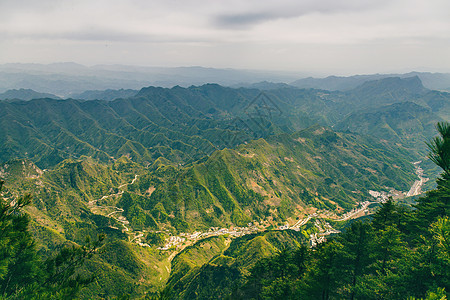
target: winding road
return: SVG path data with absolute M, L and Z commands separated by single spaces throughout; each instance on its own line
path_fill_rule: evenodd
M 143 246 L 150 246 L 141 242 L 144 233 L 139 231 L 134 231 L 129 225 L 129 221 L 121 214 L 125 211 L 123 209 L 115 206 L 105 206 L 97 205 L 97 201 L 106 199 L 110 197 L 117 197 L 124 193 L 122 189 L 126 186 L 134 184 L 138 178 L 136 174 L 134 178 L 130 183 L 123 184 L 118 187 L 119 192 L 114 194 L 106 195 L 96 200 L 89 201 L 88 205 L 93 213 L 103 215 L 107 217 L 112 218 L 119 222 L 124 228 L 122 231 L 127 233 L 129 240 Z M 180 236 L 171 236 L 167 244 L 159 249 L 164 250 L 168 250 L 182 242 L 186 241 L 194 243 L 199 240 L 214 235 L 219 235 L 228 234 L 234 236 L 239 236 L 255 232 L 255 228 L 242 227 L 231 230 L 226 228 L 218 229 L 208 232 L 197 232 L 197 237 L 195 234 L 181 233 Z M 339 233 L 340 231 L 336 230 L 322 218 L 315 213 L 308 215 L 291 226 L 283 226 L 282 230 L 290 229 L 298 231 L 303 226 L 309 222 L 312 218 L 316 218 L 316 226 L 320 231 L 310 238 L 317 243 L 324 240 L 324 237 L 330 234 Z M 411 196 L 420 194 L 422 185 L 429 179 L 423 176 L 423 171 L 420 167 L 420 162 L 414 163 L 419 180 L 415 181 L 410 190 L 405 196 Z M 376 201 L 364 201 L 361 208 L 350 211 L 340 218 L 334 220 L 339 222 L 349 220 L 355 218 L 367 209 L 370 204 L 377 203 Z
M 97 202 L 111 197 L 117 197 L 123 194 L 124 192 L 122 189 L 126 186 L 131 185 L 135 183 L 139 175 L 135 175 L 134 179 L 129 183 L 123 184 L 118 187 L 119 191 L 118 193 L 103 196 L 99 199 L 93 200 L 88 202 L 88 206 L 92 213 L 102 215 L 106 217 L 112 218 L 118 222 L 123 226 L 123 231 L 130 235 L 134 235 L 134 237 L 130 237 L 131 241 L 135 241 L 141 245 L 140 238 L 144 234 L 141 232 L 135 232 L 132 228 L 128 227 L 129 223 L 125 216 L 121 215 L 124 212 L 124 209 L 114 206 L 107 206 L 97 205 Z M 114 216 L 119 213 L 120 215 Z M 111 212 L 107 211 L 114 210 Z

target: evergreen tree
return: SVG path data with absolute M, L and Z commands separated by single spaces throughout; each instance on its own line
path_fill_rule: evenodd
M 340 269 L 343 255 L 343 245 L 335 241 L 329 241 L 318 246 L 309 265 L 303 281 L 298 292 L 300 299 L 320 299 L 325 300 L 334 299 L 338 293 L 337 294 L 337 289 L 341 287 L 342 282 L 341 281 L 344 271 L 345 270 Z
M 9 294 L 20 289 L 24 285 L 29 284 L 35 280 L 39 274 L 38 260 L 34 242 L 31 235 L 28 231 L 29 217 L 20 210 L 31 202 L 31 195 L 27 195 L 14 201 L 5 200 L 0 195 L 0 294 Z M 0 180 L 0 193 L 3 184 Z
M 77 270 L 80 265 L 97 251 L 104 237 L 100 236 L 97 242 L 91 243 L 88 239 L 85 246 L 80 247 L 75 245 L 63 247 L 56 255 L 44 260 L 38 256 L 33 238 L 28 229 L 29 217 L 22 209 L 31 202 L 31 196 L 27 195 L 12 201 L 4 199 L 0 196 L 0 298 L 5 299 L 64 299 L 73 298 L 81 287 L 92 281 L 93 278 L 80 275 Z M 4 182 L 0 181 L 0 193 Z
M 307 262 L 309 258 L 310 252 L 306 246 L 301 246 L 296 250 L 292 250 L 284 249 L 280 251 L 272 257 L 262 259 L 256 263 L 254 267 L 250 270 L 250 274 L 247 278 L 247 282 L 234 293 L 232 298 L 247 299 L 255 298 L 256 299 L 296 299 L 295 293 L 296 285 L 303 276 L 306 269 Z
M 344 275 L 341 279 L 345 285 L 341 294 L 351 299 L 355 298 L 354 288 L 360 280 L 361 276 L 365 273 L 370 261 L 369 252 L 370 254 L 370 241 L 372 237 L 372 228 L 369 223 L 355 222 L 341 235 L 337 239 L 343 246 L 342 251 L 343 255 L 341 263 L 341 267 Z
M 427 143 L 427 144 L 431 151 L 429 157 L 435 164 L 442 168 L 444 172 L 442 175 L 442 179 L 437 182 L 450 179 L 450 123 L 446 122 L 439 122 L 436 126 L 439 136 L 433 138 L 431 142 Z
M 450 209 L 450 124 L 447 122 L 439 122 L 436 127 L 440 136 L 435 137 L 428 145 L 431 151 L 429 155 L 430 159 L 437 165 L 442 168 L 443 172 L 437 180 L 437 189 L 427 192 L 426 196 L 419 199 L 412 221 L 413 230 L 416 234 L 416 239 L 420 237 L 420 235 L 425 235 L 430 239 L 430 231 L 427 230 L 432 223 L 436 222 L 438 218 L 448 216 Z

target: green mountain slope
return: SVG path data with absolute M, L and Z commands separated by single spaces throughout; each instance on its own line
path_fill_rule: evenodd
M 426 146 L 425 142 L 432 136 L 435 130 L 435 124 L 442 120 L 438 115 L 434 114 L 431 110 L 412 102 L 402 102 L 374 109 L 370 109 L 354 113 L 347 118 L 336 125 L 334 129 L 341 131 L 350 131 L 373 136 L 382 139 L 391 141 L 396 143 L 400 143 L 404 146 L 422 153 L 426 153 Z
M 122 229 L 122 224 L 115 219 L 106 215 L 113 209 L 104 206 L 104 211 L 92 210 L 88 202 L 106 195 L 114 195 L 118 193 L 118 187 L 122 185 L 122 190 L 127 188 L 124 184 L 130 183 L 135 174 L 135 165 L 127 159 L 118 160 L 114 165 L 106 166 L 86 157 L 80 161 L 67 160 L 58 165 L 54 170 L 42 171 L 30 161 L 20 160 L 11 161 L 0 168 L 0 177 L 7 181 L 3 194 L 6 199 L 13 199 L 25 193 L 31 193 L 33 197 L 33 204 L 25 209 L 32 219 L 31 229 L 41 254 L 45 257 L 52 254 L 64 244 L 84 244 L 86 237 L 95 240 L 98 234 L 106 234 L 107 238 L 101 253 L 89 260 L 87 264 L 82 267 L 82 272 L 96 276 L 95 282 L 81 292 L 80 297 L 84 299 L 90 299 L 104 295 L 136 295 L 161 289 L 165 280 L 169 274 L 167 258 L 168 253 L 160 253 L 153 248 L 138 246 Z
M 311 88 L 336 91 L 334 90 L 347 91 L 355 88 L 366 82 L 387 78 L 394 77 L 406 78 L 416 76 L 420 78 L 426 88 L 436 90 L 449 90 L 448 88 L 450 84 L 450 73 L 438 73 L 416 72 L 412 72 L 404 74 L 383 74 L 361 75 L 355 75 L 347 77 L 333 76 L 329 76 L 325 78 L 314 78 L 310 77 L 297 80 L 289 84 L 301 88 Z
M 403 79 L 389 78 L 366 83 L 355 89 L 344 93 L 309 89 L 283 88 L 262 92 L 256 89 L 232 89 L 213 84 L 187 88 L 175 87 L 170 89 L 150 87 L 142 89 L 133 97 L 111 101 L 89 101 L 44 99 L 12 102 L 0 101 L 0 162 L 16 158 L 28 158 L 42 168 L 51 168 L 67 158 L 78 158 L 84 155 L 110 163 L 116 158 L 126 155 L 135 161 L 148 166 L 161 156 L 177 164 L 191 163 L 211 153 L 217 149 L 232 148 L 244 142 L 282 132 L 291 133 L 308 127 L 316 123 L 327 126 L 336 125 L 365 107 L 377 109 L 382 106 L 407 101 L 421 105 L 443 119 L 448 119 L 450 115 L 449 94 L 425 90 L 417 77 Z M 407 130 L 428 138 L 430 133 L 416 126 Z M 401 118 L 414 116 L 409 114 Z
M 255 220 L 268 223 L 291 221 L 311 208 L 329 210 L 339 214 L 370 198 L 368 190 L 385 190 L 394 189 L 407 191 L 415 178 L 412 162 L 418 158 L 405 150 L 374 139 L 353 134 L 336 133 L 325 127 L 315 126 L 290 135 L 283 134 L 250 142 L 235 149 L 226 149 L 214 152 L 207 160 L 184 167 L 176 166 L 159 159 L 147 169 L 124 157 L 109 165 L 100 164 L 89 158 L 78 160 L 66 160 L 54 168 L 33 179 L 36 186 L 33 191 L 38 195 L 36 200 L 40 209 L 45 209 L 47 214 L 56 220 L 82 215 L 94 213 L 106 214 L 113 212 L 100 206 L 116 207 L 123 210 L 122 214 L 136 230 L 164 228 L 179 232 L 235 225 L 244 225 Z M 22 179 L 16 184 L 10 184 L 20 189 L 31 185 Z M 76 235 L 68 238 L 78 242 L 80 237 Z M 79 218 L 76 222 L 88 222 Z M 102 199 L 106 194 L 113 196 Z M 67 230 L 73 225 L 67 224 Z
M 178 231 L 185 231 L 201 228 L 235 225 L 244 225 L 253 220 L 264 222 L 274 219 L 278 222 L 283 222 L 304 214 L 309 207 L 327 209 L 338 213 L 351 208 L 357 203 L 369 199 L 368 190 L 386 190 L 393 188 L 400 190 L 408 190 L 414 179 L 413 161 L 415 156 L 406 151 L 375 140 L 352 134 L 335 133 L 329 129 L 317 126 L 291 135 L 284 134 L 272 137 L 266 140 L 260 139 L 238 147 L 234 150 L 226 149 L 214 153 L 206 161 L 178 169 L 170 165 L 160 164 L 153 166 L 153 173 L 139 177 L 135 185 L 130 186 L 128 192 L 137 194 L 130 200 L 120 200 L 118 205 L 124 209 L 124 213 L 130 221 L 134 216 L 142 224 L 151 224 L 150 218 L 158 223 Z M 142 213 L 140 218 L 136 217 L 136 209 Z
M 135 98 L 110 101 L 89 101 L 40 99 L 27 102 L 0 102 L 0 139 L 1 143 L 0 160 L 5 161 L 14 158 L 29 158 L 43 168 L 52 167 L 66 158 L 77 158 L 83 155 L 91 156 L 105 162 L 126 154 L 136 161 L 143 163 L 153 162 L 157 157 L 162 156 L 177 163 L 191 161 L 213 152 L 216 148 L 231 147 L 250 139 L 270 134 L 274 130 L 267 121 L 247 125 L 224 120 L 228 113 L 221 111 L 220 98 L 208 107 L 204 105 L 208 99 L 200 101 L 192 95 L 193 101 L 187 103 L 188 95 L 178 95 L 177 89 L 155 89 L 144 90 Z M 213 88 L 207 88 L 208 92 L 222 94 L 225 101 L 240 94 L 230 88 L 232 95 L 227 95 L 222 87 L 218 87 L 220 91 L 215 92 Z M 215 115 L 216 119 L 211 118 L 211 113 L 203 112 L 206 108 Z M 238 97 L 236 101 L 241 102 L 246 100 Z M 263 125 L 263 130 L 257 127 Z M 241 103 L 241 108 L 246 103 Z
M 244 236 L 236 239 L 231 242 L 222 237 L 216 237 L 204 240 L 184 250 L 176 256 L 172 262 L 172 271 L 164 293 L 173 299 L 191 299 L 198 298 L 207 299 L 213 296 L 217 299 L 230 295 L 232 291 L 244 281 L 245 276 L 258 260 L 271 256 L 282 249 L 294 249 L 304 242 L 302 235 L 294 231 L 270 231 L 257 234 Z
M 0 100 L 28 100 L 44 98 L 60 99 L 60 97 L 47 93 L 40 93 L 30 89 L 12 89 L 14 90 L 9 90 L 0 94 Z
M 366 82 L 348 92 L 347 93 L 351 102 L 360 107 L 373 107 L 400 102 L 407 101 L 407 100 L 411 101 L 422 96 L 428 91 L 422 84 L 421 80 L 416 76 L 408 78 L 400 78 L 396 77 L 379 79 L 380 80 L 370 81 Z
M 355 109 L 349 112 L 346 116 L 333 125 L 333 129 L 340 131 L 347 131 L 371 135 L 393 143 L 399 143 L 425 157 L 427 151 L 426 142 L 434 136 L 434 124 L 443 120 L 448 120 L 450 115 L 450 94 L 445 92 L 432 91 L 424 89 L 418 77 L 410 78 L 387 78 L 371 82 L 367 82 L 359 87 L 347 92 L 347 96 L 341 100 L 347 103 L 353 103 Z
M 293 134 L 283 134 L 253 141 L 233 149 L 226 149 L 214 152 L 207 160 L 186 166 L 175 166 L 161 158 L 147 168 L 130 160 L 125 156 L 112 163 L 105 164 L 88 157 L 65 160 L 52 169 L 43 171 L 29 161 L 17 160 L 11 161 L 0 169 L 2 178 L 6 179 L 4 196 L 9 199 L 29 191 L 34 195 L 33 205 L 27 209 L 33 220 L 32 229 L 43 254 L 52 252 L 62 243 L 71 242 L 82 244 L 87 235 L 93 239 L 99 233 L 107 233 L 109 250 L 86 266 L 86 272 L 97 272 L 100 276 L 96 285 L 83 293 L 87 297 L 100 294 L 117 294 L 119 289 L 111 278 L 119 278 L 121 291 L 130 294 L 137 279 L 141 284 L 135 293 L 160 290 L 169 274 L 168 264 L 170 252 L 161 252 L 156 249 L 170 233 L 190 232 L 216 227 L 246 226 L 250 221 L 268 227 L 288 222 L 293 224 L 297 218 L 318 209 L 328 210 L 332 214 L 338 215 L 371 197 L 367 190 L 384 190 L 393 188 L 406 191 L 415 179 L 411 154 L 406 151 L 369 138 L 353 134 L 337 133 L 328 128 L 315 126 Z M 215 252 L 206 253 L 204 261 L 209 261 Z M 240 267 L 237 259 L 233 270 Z M 217 251 L 225 248 L 217 244 Z
M 86 273 L 98 273 L 97 283 L 82 292 L 82 297 L 90 298 L 129 294 L 134 297 L 160 290 L 169 276 L 171 259 L 182 248 L 191 244 L 192 240 L 162 251 L 168 239 L 198 231 L 206 232 L 212 227 L 227 228 L 248 226 L 250 222 L 261 228 L 273 228 L 287 223 L 292 224 L 304 216 L 315 212 L 335 218 L 371 197 L 367 191 L 408 190 L 416 178 L 413 162 L 421 159 L 414 146 L 432 134 L 430 128 L 435 120 L 446 116 L 448 110 L 447 93 L 425 91 L 417 80 L 391 80 L 365 84 L 352 94 L 307 89 L 282 88 L 263 92 L 256 89 L 234 89 L 213 85 L 197 87 L 164 89 L 151 87 L 143 89 L 134 97 L 109 101 L 89 101 L 44 99 L 12 102 L 0 101 L 0 162 L 0 177 L 6 180 L 4 198 L 11 199 L 28 192 L 34 195 L 33 205 L 26 209 L 32 218 L 31 229 L 36 237 L 41 255 L 46 256 L 65 243 L 82 244 L 87 236 L 94 240 L 98 233 L 107 233 L 106 253 L 100 253 L 83 268 Z M 228 237 L 211 238 L 200 250 L 201 243 L 190 248 L 196 258 L 183 257 L 186 252 L 174 261 L 170 286 L 190 296 L 203 292 L 199 282 L 211 275 L 219 281 L 222 272 L 239 279 L 254 259 L 250 256 L 265 257 L 280 248 L 274 238 L 269 240 L 269 234 L 249 237 L 249 245 L 230 246 Z M 370 111 L 360 111 L 360 105 L 370 102 L 371 97 L 375 107 Z M 322 124 L 353 132 L 336 132 Z M 394 93 L 395 99 L 384 100 L 389 93 Z M 223 290 L 231 289 L 224 281 Z M 295 237 L 285 237 L 289 244 Z

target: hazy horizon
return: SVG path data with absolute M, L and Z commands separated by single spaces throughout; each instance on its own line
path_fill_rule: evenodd
M 310 0 L 216 1 L 189 0 L 185 1 L 155 1 L 83 0 L 74 2 L 46 0 L 37 2 L 28 0 L 10 1 L 0 1 L 0 64 L 11 63 L 35 63 L 74 62 L 88 66 L 97 65 L 121 65 L 159 67 L 201 66 L 208 68 L 294 72 L 315 76 L 387 73 L 405 73 L 413 71 L 440 72 L 450 72 L 450 3 L 444 0 L 420 1 L 395 0 L 391 1 L 314 1 Z
M 207 70 L 230 71 L 236 71 L 283 75 L 297 79 L 314 78 L 320 79 L 330 77 L 347 77 L 373 75 L 391 75 L 396 76 L 401 74 L 418 73 L 437 73 L 450 74 L 450 69 L 442 69 L 442 70 L 426 68 L 405 68 L 394 70 L 389 70 L 377 72 L 359 72 L 351 73 L 344 70 L 340 73 L 336 73 L 300 70 L 296 71 L 292 70 L 243 68 L 205 66 L 201 65 L 189 65 L 167 66 L 158 65 L 128 64 L 116 63 L 106 64 L 100 63 L 86 64 L 74 61 L 56 61 L 47 63 L 39 62 L 14 62 L 0 63 L 0 67 L 11 66 L 42 66 L 44 67 L 69 65 L 80 66 L 90 69 L 99 69 L 104 68 L 110 70 L 128 69 L 143 70 L 159 69 L 163 70 L 176 69 L 184 69 L 195 68 Z

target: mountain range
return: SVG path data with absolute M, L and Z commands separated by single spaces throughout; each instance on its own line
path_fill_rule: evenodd
M 234 89 L 212 84 L 195 87 L 158 88 L 154 87 L 143 88 L 133 96 L 112 101 L 58 100 L 46 98 L 27 101 L 0 101 L 0 142 L 0 160 L 5 161 L 15 158 L 29 158 L 42 168 L 51 167 L 65 159 L 88 155 L 106 162 L 127 155 L 136 162 L 150 163 L 159 157 L 178 163 L 188 163 L 210 154 L 216 149 L 231 148 L 243 142 L 283 132 L 293 132 L 318 124 L 356 133 L 373 134 L 381 139 L 387 139 L 401 144 L 414 152 L 424 154 L 426 146 L 423 140 L 432 136 L 433 124 L 442 120 L 448 120 L 450 93 L 433 91 L 424 88 L 418 77 L 404 78 L 389 78 L 368 82 L 352 90 L 344 92 L 308 89 L 284 88 L 262 91 L 256 89 L 242 88 Z
M 426 87 L 433 90 L 450 91 L 450 73 L 440 73 L 414 72 L 402 74 L 375 74 L 347 76 L 331 76 L 323 78 L 306 77 L 304 73 L 292 72 L 286 72 L 228 69 L 206 68 L 196 66 L 171 68 L 116 65 L 97 65 L 89 67 L 74 63 L 56 63 L 47 65 L 39 64 L 6 64 L 0 65 L 0 92 L 15 89 L 31 89 L 43 93 L 50 93 L 62 98 L 74 97 L 90 89 L 91 91 L 128 89 L 138 90 L 146 86 L 152 86 L 172 87 L 177 85 L 187 87 L 194 85 L 202 85 L 208 83 L 216 83 L 224 86 L 269 89 L 291 86 L 302 88 L 310 88 L 337 91 L 345 91 L 353 89 L 365 82 L 391 77 L 397 77 L 404 78 L 418 76 Z
M 345 220 L 348 213 L 372 201 L 374 193 L 403 197 L 417 178 L 417 161 L 425 160 L 421 165 L 429 178 L 435 179 L 437 174 L 425 157 L 427 152 L 426 142 L 435 135 L 435 123 L 450 120 L 450 93 L 427 89 L 419 76 L 407 77 L 380 77 L 348 89 L 332 90 L 296 87 L 269 83 L 233 88 L 215 84 L 166 88 L 149 86 L 138 90 L 93 90 L 82 92 L 74 99 L 53 99 L 48 96 L 31 99 L 0 100 L 0 176 L 5 182 L 2 198 L 11 200 L 31 192 L 34 197 L 33 203 L 25 209 L 31 218 L 31 229 L 41 255 L 48 256 L 64 243 L 82 245 L 87 235 L 93 240 L 99 232 L 108 235 L 103 251 L 83 266 L 81 272 L 96 274 L 96 282 L 80 291 L 79 298 L 155 295 L 163 290 L 180 298 L 190 298 L 205 293 L 204 282 L 230 293 L 232 287 L 220 275 L 241 280 L 257 261 L 287 247 L 294 248 L 305 243 L 318 231 L 317 226 L 306 223 L 297 231 L 271 230 L 299 223 L 314 214 L 315 222 Z M 70 72 L 92 72 L 83 66 L 69 65 Z M 28 66 L 41 79 L 51 75 L 40 74 L 42 66 Z M 105 68 L 104 72 L 123 72 L 122 68 Z M 9 66 L 8 72 L 18 72 L 19 66 Z M 47 71 L 53 72 L 62 66 L 55 65 Z
M 450 90 L 450 74 L 446 73 L 413 72 L 401 74 L 382 74 L 360 75 L 355 75 L 346 77 L 340 76 L 329 76 L 325 78 L 315 78 L 311 77 L 299 79 L 289 84 L 301 88 L 309 88 L 344 91 L 353 89 L 362 84 L 369 81 L 379 80 L 384 78 L 393 77 L 405 78 L 417 76 L 427 88 L 434 90 Z

